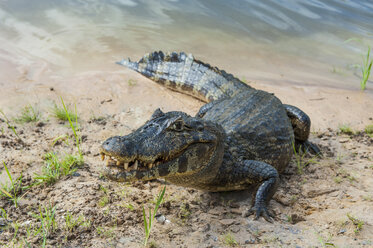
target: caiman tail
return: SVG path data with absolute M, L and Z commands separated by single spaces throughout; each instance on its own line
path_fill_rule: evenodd
M 216 100 L 227 97 L 232 97 L 244 90 L 252 89 L 251 87 L 224 71 L 195 59 L 192 54 L 178 53 L 174 52 L 166 53 L 160 51 L 147 54 L 137 62 L 132 62 L 129 58 L 128 60 L 124 59 L 116 64 L 123 65 L 140 73 L 146 77 L 166 87 L 176 91 L 190 95 L 206 102 L 210 102 Z

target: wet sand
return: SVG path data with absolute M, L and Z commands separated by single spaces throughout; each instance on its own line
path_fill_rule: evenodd
M 35 60 L 29 65 L 23 63 L 14 59 L 9 59 L 9 55 L 3 52 L 0 58 L 0 64 L 3 72 L 0 76 L 0 106 L 4 111 L 17 112 L 27 104 L 38 105 L 46 110 L 52 101 L 59 101 L 59 97 L 62 97 L 72 104 L 76 104 L 81 115 L 86 118 L 92 115 L 110 115 L 118 113 L 126 109 L 134 108 L 142 112 L 141 120 L 134 119 L 133 121 L 139 124 L 147 118 L 153 110 L 159 107 L 164 111 L 179 110 L 192 114 L 196 113 L 203 103 L 193 98 L 164 89 L 147 79 L 123 67 L 114 64 L 114 60 L 101 66 L 96 64 L 86 71 L 73 69 L 66 70 L 66 67 L 58 67 L 42 60 Z M 283 103 L 295 105 L 305 111 L 312 118 L 312 131 L 323 131 L 329 128 L 336 129 L 341 125 L 346 124 L 357 130 L 361 130 L 367 125 L 372 124 L 373 112 L 373 92 L 372 83 L 368 81 L 367 90 L 363 91 L 359 90 L 359 78 L 354 75 L 339 75 L 331 72 L 330 68 L 312 67 L 305 63 L 292 69 L 292 62 L 283 60 L 282 64 L 290 64 L 267 69 L 263 66 L 252 64 L 247 65 L 247 70 L 239 70 L 243 65 L 235 66 L 224 60 L 216 63 L 221 68 L 227 70 L 253 87 L 274 93 Z M 213 64 L 216 58 L 202 60 Z M 104 105 L 101 101 L 112 100 Z M 338 81 L 344 80 L 343 85 Z M 238 62 L 233 58 L 233 62 Z

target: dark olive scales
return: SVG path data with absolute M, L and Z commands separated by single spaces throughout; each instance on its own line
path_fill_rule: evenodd
M 315 153 L 320 152 L 316 145 L 309 142 L 310 120 L 306 114 L 296 107 L 282 104 L 280 100 L 272 94 L 252 88 L 230 74 L 195 59 L 190 55 L 183 53 L 172 53 L 154 52 L 145 56 L 138 62 L 123 60 L 118 63 L 136 71 L 160 84 L 177 91 L 188 94 L 208 103 L 202 107 L 195 117 L 176 111 L 165 113 L 158 109 L 144 125 L 129 135 L 111 137 L 102 144 L 101 152 L 103 159 L 108 156 L 106 175 L 111 179 L 119 181 L 149 180 L 161 177 L 175 184 L 210 191 L 221 191 L 242 190 L 254 185 L 258 186 L 252 211 L 257 217 L 261 216 L 270 221 L 267 205 L 276 190 L 279 179 L 278 173 L 283 171 L 291 159 L 293 152 L 293 145 L 307 149 Z

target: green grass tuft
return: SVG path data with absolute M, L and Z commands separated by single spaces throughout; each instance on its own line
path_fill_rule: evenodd
M 70 233 L 71 233 L 76 229 L 81 226 L 89 228 L 91 226 L 91 222 L 85 220 L 84 216 L 80 215 L 78 217 L 74 217 L 70 212 L 67 212 L 65 218 L 65 230 Z
M 13 179 L 13 178 L 10 173 L 5 162 L 3 162 L 4 167 L 9 179 L 10 183 L 10 185 L 6 184 L 1 184 L 0 189 L 0 197 L 4 197 L 7 198 L 12 201 L 16 208 L 18 205 L 18 201 L 23 197 L 19 195 L 31 186 L 23 186 L 23 179 L 22 175 L 17 178 L 18 179 Z
M 131 87 L 136 85 L 137 83 L 137 81 L 133 79 L 129 79 L 128 81 L 128 85 Z
M 22 141 L 22 140 L 18 134 L 15 129 L 15 126 L 12 125 L 7 117 L 4 112 L 0 109 L 0 112 L 4 118 L 6 123 L 8 127 L 9 128 L 11 129 L 17 138 L 21 141 Z
M 370 58 L 370 54 L 371 48 L 372 47 L 368 46 L 368 50 L 366 55 L 367 56 L 363 57 L 363 63 L 361 67 L 362 74 L 362 78 L 360 82 L 361 91 L 366 89 L 366 85 L 369 78 L 373 62 L 373 59 Z
M 222 238 L 223 238 L 223 243 L 228 246 L 230 247 L 234 247 L 238 246 L 238 242 L 235 239 L 234 235 L 230 232 L 226 233 Z
M 42 246 L 43 247 L 47 246 L 46 245 L 46 241 L 48 236 L 56 231 L 58 226 L 57 227 L 56 216 L 56 206 L 52 206 L 50 203 L 48 206 L 44 206 L 43 208 L 39 206 L 39 213 L 37 214 L 30 214 L 40 222 L 40 226 L 37 231 L 36 234 L 37 234 L 41 233 L 43 241 Z
M 312 158 L 308 159 L 306 159 L 307 152 L 302 151 L 302 149 L 297 150 L 294 143 L 293 144 L 293 149 L 296 166 L 297 166 L 298 174 L 303 174 L 304 170 L 305 167 L 311 164 L 315 164 L 319 162 L 316 161 L 317 156 L 313 156 Z
M 79 131 L 78 126 L 77 119 L 77 113 L 76 104 L 75 107 L 75 114 L 74 112 L 72 116 L 65 104 L 61 96 L 61 100 L 65 114 L 69 122 L 71 128 L 74 134 L 74 135 L 76 142 L 76 146 L 78 150 L 79 155 L 81 160 L 83 160 L 83 156 L 80 147 L 80 137 L 78 136 L 77 131 Z M 71 119 L 75 119 L 75 126 L 74 124 Z
M 356 64 L 358 65 L 354 65 L 355 68 L 361 68 L 362 76 L 362 77 L 360 81 L 360 86 L 361 90 L 365 90 L 366 89 L 366 85 L 369 78 L 373 62 L 373 60 L 370 55 L 371 49 L 371 48 L 368 44 L 368 48 L 367 52 L 363 57 L 362 65 Z M 364 42 L 360 39 L 356 38 L 351 38 L 347 40 L 346 39 L 345 43 L 352 42 L 350 41 L 355 41 L 365 46 Z
M 61 159 L 55 154 L 50 152 L 45 155 L 45 160 L 46 166 L 42 168 L 42 174 L 35 174 L 35 180 L 37 185 L 44 184 L 50 185 L 54 183 L 63 176 L 70 175 L 74 173 L 77 169 L 79 167 L 83 164 L 83 159 L 79 156 L 70 155 L 66 155 Z
M 373 123 L 372 125 L 368 125 L 365 127 L 365 131 L 368 136 L 372 138 L 373 138 Z
M 347 212 L 347 216 L 350 221 L 354 224 L 356 229 L 354 230 L 355 234 L 357 234 L 361 231 L 364 224 L 365 224 L 364 221 L 358 219 L 352 216 L 348 213 Z
M 344 125 L 340 125 L 339 128 L 340 133 L 349 135 L 353 135 L 354 133 L 354 132 L 350 126 L 346 124 L 342 124 Z
M 64 106 L 60 107 L 55 103 L 54 102 L 54 106 L 52 109 L 52 115 L 56 118 L 62 121 L 68 121 L 70 117 L 70 120 L 72 120 L 76 121 L 78 118 L 77 114 L 75 113 L 63 104 L 63 105 Z M 61 100 L 62 102 L 62 97 Z
M 36 122 L 40 120 L 40 113 L 36 110 L 30 105 L 27 105 L 22 109 L 21 114 L 17 117 L 15 118 L 16 122 L 21 123 L 25 123 Z

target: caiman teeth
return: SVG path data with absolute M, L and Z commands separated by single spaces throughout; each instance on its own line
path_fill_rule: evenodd
M 136 160 L 133 166 L 133 169 L 136 170 L 138 169 L 138 161 Z
M 106 166 L 110 167 L 111 166 L 115 166 L 121 168 L 122 168 L 126 171 L 131 171 L 140 169 L 141 170 L 145 170 L 149 169 L 149 170 L 161 164 L 166 162 L 168 160 L 162 159 L 157 159 L 157 161 L 149 162 L 142 161 L 137 159 L 134 160 L 129 162 L 125 162 L 121 161 L 114 157 L 105 154 L 105 153 L 102 152 L 100 153 L 102 161 L 106 159 L 104 158 L 108 158 L 106 161 Z

